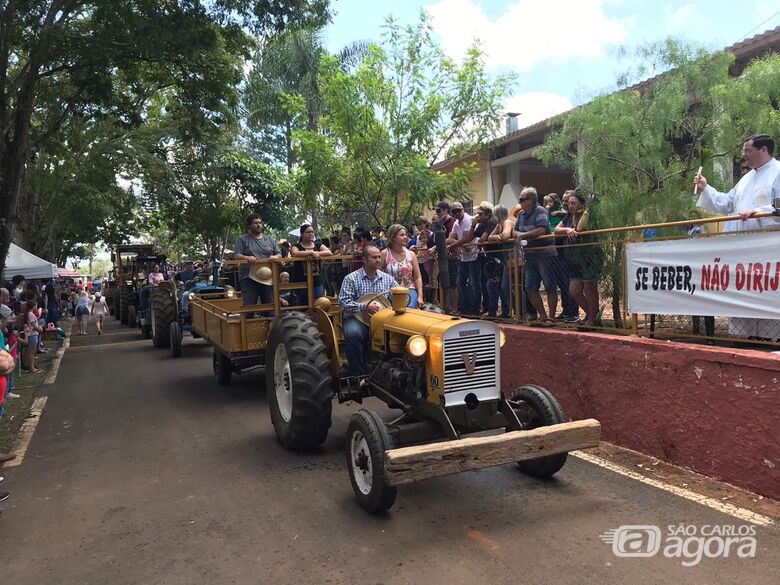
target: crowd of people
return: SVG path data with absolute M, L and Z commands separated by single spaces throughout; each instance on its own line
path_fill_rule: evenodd
M 7 401 L 22 397 L 14 386 L 17 370 L 34 374 L 43 373 L 43 369 L 36 364 L 36 357 L 47 351 L 46 333 L 51 332 L 51 338 L 62 338 L 65 334 L 59 326 L 60 319 L 68 319 L 72 311 L 71 303 L 74 299 L 69 288 L 61 286 L 51 279 L 35 282 L 28 282 L 22 274 L 12 277 L 11 282 L 0 288 L 0 420 L 3 417 Z M 12 460 L 15 455 L 0 453 L 0 463 Z M 8 493 L 3 491 L 0 495 L 0 502 L 8 497 Z
M 344 227 L 330 236 L 318 237 L 312 224 L 301 225 L 298 241 L 276 240 L 264 233 L 262 218 L 255 214 L 246 219 L 247 232 L 234 245 L 234 259 L 248 261 L 239 270 L 239 280 L 245 304 L 273 303 L 271 283 L 249 278 L 251 264 L 262 258 L 310 258 L 315 298 L 325 294 L 338 297 L 348 274 L 365 265 L 365 249 L 373 248 L 379 251 L 378 270 L 391 276 L 396 284 L 409 289 L 409 306 L 418 307 L 433 301 L 449 314 L 501 318 L 519 317 L 524 320 L 548 324 L 558 321 L 588 325 L 595 324 L 599 307 L 597 283 L 603 269 L 603 256 L 596 246 L 567 246 L 584 241 L 579 232 L 586 230 L 588 222 L 587 199 L 579 190 L 567 190 L 561 198 L 554 192 L 541 199 L 534 187 L 527 187 L 520 193 L 517 206 L 511 210 L 482 201 L 471 216 L 461 202 L 441 202 L 436 205 L 432 217 L 419 216 L 411 226 L 396 224 L 383 229 L 377 225 L 370 229 Z M 292 262 L 280 268 L 284 282 L 306 282 L 305 263 Z M 283 292 L 282 304 L 307 305 L 306 289 Z M 518 300 L 512 282 L 521 282 Z M 439 262 L 439 253 L 446 254 L 446 262 Z

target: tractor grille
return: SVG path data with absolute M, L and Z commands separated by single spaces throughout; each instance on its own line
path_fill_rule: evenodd
M 496 337 L 494 333 L 459 339 L 449 339 L 444 342 L 444 387 L 445 393 L 466 390 L 474 390 L 495 387 L 497 382 L 496 371 Z M 466 365 L 466 360 L 474 362 L 474 373 L 468 374 Z M 463 355 L 467 356 L 465 361 Z

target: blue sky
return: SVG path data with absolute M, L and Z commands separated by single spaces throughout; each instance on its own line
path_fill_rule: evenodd
M 780 25 L 780 4 L 771 0 L 744 0 L 740 3 L 724 0 L 658 1 L 617 0 L 395 0 L 331 0 L 335 16 L 326 30 L 326 44 L 334 51 L 355 40 L 380 40 L 385 17 L 391 14 L 402 24 L 415 23 L 422 9 L 432 16 L 434 29 L 444 50 L 457 59 L 476 36 L 482 40 L 491 72 L 516 71 L 519 77 L 512 96 L 507 101 L 507 110 L 522 112 L 520 127 L 528 125 L 588 100 L 594 95 L 613 87 L 617 75 L 628 67 L 629 62 L 618 57 L 622 50 L 673 36 L 712 49 L 719 49 Z

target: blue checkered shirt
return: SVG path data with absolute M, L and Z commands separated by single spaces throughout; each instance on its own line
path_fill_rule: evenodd
M 356 313 L 365 311 L 365 304 L 359 303 L 356 300 L 367 294 L 388 293 L 392 287 L 397 285 L 396 280 L 388 274 L 378 270 L 374 280 L 370 280 L 363 267 L 345 276 L 339 294 L 339 304 L 345 316 L 349 316 Z

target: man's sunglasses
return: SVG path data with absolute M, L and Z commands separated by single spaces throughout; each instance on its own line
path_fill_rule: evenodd
M 517 200 L 522 203 L 523 202 L 527 201 L 531 199 L 530 197 L 522 197 Z

